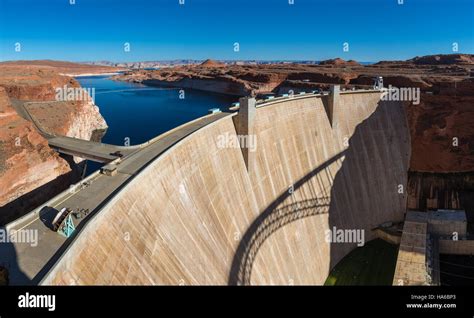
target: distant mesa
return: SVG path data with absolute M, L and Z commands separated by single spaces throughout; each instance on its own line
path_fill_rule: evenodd
M 124 70 L 123 68 L 95 65 L 91 65 L 87 64 L 64 61 L 46 60 L 18 60 L 14 61 L 10 61 L 0 62 L 0 67 L 16 68 L 19 70 L 33 69 L 34 68 L 42 70 L 51 70 L 63 74 L 71 75 L 72 76 L 84 74 L 94 74 L 113 73 L 118 72 Z
M 340 58 L 333 58 L 335 59 L 330 59 L 321 61 L 319 64 L 320 65 L 325 65 L 344 66 L 360 66 L 361 64 L 354 60 L 350 60 L 346 61 Z
M 225 65 L 226 64 L 210 59 L 208 59 L 206 60 L 200 64 L 200 66 L 207 67 L 224 67 Z
M 474 64 L 474 55 L 470 54 L 439 54 L 439 55 L 417 56 L 409 60 L 408 61 L 418 65 L 428 64 L 429 65 L 433 65 L 440 64 L 444 65 L 455 64 Z
M 435 54 L 437 55 L 417 56 L 409 60 L 403 61 L 380 61 L 374 65 L 385 65 L 392 64 L 390 65 L 401 64 L 406 65 L 410 64 L 417 65 L 470 65 L 474 64 L 474 54 Z

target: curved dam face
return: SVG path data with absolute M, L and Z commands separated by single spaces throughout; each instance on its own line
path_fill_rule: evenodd
M 330 270 L 347 254 L 357 246 L 357 242 L 330 243 L 326 236 L 327 229 L 363 231 L 365 242 L 373 238 L 371 229 L 386 221 L 402 221 L 406 207 L 406 188 L 410 149 L 409 133 L 402 102 L 381 101 L 381 92 L 340 93 L 338 104 L 328 113 L 327 99 L 318 95 L 272 102 L 256 108 L 253 127 L 256 143 L 251 166 L 247 166 L 240 148 L 222 145 L 222 135 L 228 140 L 237 136 L 238 116 L 229 115 L 197 131 L 179 142 L 151 163 L 108 203 L 86 226 L 43 280 L 43 284 L 300 284 L 323 284 Z

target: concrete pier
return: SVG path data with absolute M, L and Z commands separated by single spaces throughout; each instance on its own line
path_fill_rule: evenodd
M 255 98 L 244 97 L 239 99 L 240 108 L 238 113 L 237 120 L 237 124 L 236 131 L 238 136 L 242 137 L 246 140 L 255 136 L 254 128 L 254 124 L 256 113 L 256 102 Z M 241 149 L 244 161 L 248 172 L 251 172 L 254 167 L 255 161 L 255 153 L 253 149 L 250 149 L 246 144 L 241 144 Z
M 338 114 L 341 110 L 339 108 L 340 86 L 341 85 L 331 85 L 330 87 L 330 91 L 328 97 L 328 115 L 331 127 L 333 127 L 337 126 L 337 120 Z

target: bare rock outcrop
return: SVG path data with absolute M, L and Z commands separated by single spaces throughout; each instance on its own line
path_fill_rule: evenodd
M 435 65 L 442 64 L 440 65 L 459 64 L 469 64 L 474 65 L 474 54 L 437 54 L 439 55 L 418 56 L 411 59 L 407 61 L 417 65 Z
M 205 67 L 225 67 L 225 64 L 211 59 L 208 59 L 201 63 L 200 66 Z
M 54 134 L 89 140 L 105 130 L 107 126 L 97 107 L 88 95 L 82 100 L 57 100 L 57 88 L 80 88 L 79 82 L 70 77 L 61 75 L 57 70 L 66 71 L 63 61 L 56 70 L 53 64 L 45 66 L 21 62 L 17 63 L 0 63 L 0 225 L 22 215 L 68 187 L 70 183 L 76 182 L 80 174 L 80 169 L 71 158 L 60 156 L 49 147 L 47 141 L 41 134 L 40 130 Z M 79 67 L 83 72 L 88 68 Z M 83 160 L 75 158 L 77 163 Z
M 343 66 L 360 66 L 361 64 L 354 60 L 350 60 L 346 61 L 340 58 L 334 58 L 336 59 L 332 59 L 324 60 L 319 62 L 319 65 L 326 65 Z
M 435 55 L 417 56 L 411 59 L 404 61 L 380 61 L 374 65 L 381 65 L 385 66 L 394 65 L 403 65 L 408 68 L 411 65 L 417 66 L 438 65 L 474 65 L 474 54 L 437 54 Z
M 71 169 L 68 163 L 55 152 L 49 148 L 46 140 L 37 131 L 32 123 L 20 117 L 13 108 L 4 88 L 0 86 L 0 207 L 0 224 L 17 216 L 17 212 L 22 209 L 17 204 L 16 207 L 4 207 L 8 204 L 14 201 L 20 197 L 53 181 L 60 176 L 70 173 Z M 34 204 L 39 201 L 33 200 Z M 44 193 L 51 193 L 49 190 Z M 23 202 L 26 206 L 28 202 Z
M 54 69 L 41 66 L 32 65 L 24 66 L 16 66 L 8 64 L 0 65 L 3 74 L 0 78 L 0 85 L 5 88 L 10 98 L 14 98 L 23 102 L 24 106 L 44 131 L 52 134 L 63 135 L 76 138 L 89 140 L 94 136 L 94 132 L 98 130 L 103 131 L 107 129 L 107 125 L 98 108 L 88 94 L 81 94 L 81 98 L 76 100 L 65 100 L 57 99 L 57 89 L 79 89 L 80 85 L 75 79 L 70 77 L 61 75 Z
M 474 171 L 474 131 L 472 123 L 474 122 L 474 96 L 451 96 L 422 94 L 420 104 L 408 106 L 407 114 L 411 132 L 411 137 L 413 146 L 410 167 L 412 171 L 429 172 L 463 172 Z

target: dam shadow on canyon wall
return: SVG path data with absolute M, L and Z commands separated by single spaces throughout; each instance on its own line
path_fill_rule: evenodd
M 328 118 L 325 97 L 311 97 L 289 100 L 257 108 L 255 120 L 255 133 L 258 139 L 254 170 L 247 171 L 240 149 L 217 147 L 217 135 L 236 134 L 235 117 L 225 117 L 189 136 L 151 163 L 91 219 L 64 254 L 46 275 L 41 284 L 236 284 L 323 284 L 332 268 L 355 247 L 357 243 L 328 243 L 324 236 L 327 229 L 364 231 L 365 241 L 374 238 L 371 229 L 387 221 L 402 221 L 405 214 L 407 174 L 410 155 L 410 140 L 403 103 L 381 101 L 379 92 L 342 94 L 331 124 Z M 130 240 L 123 240 L 124 233 L 128 233 Z

